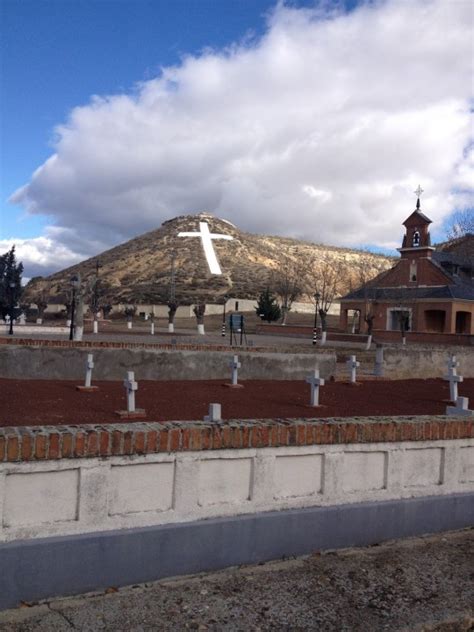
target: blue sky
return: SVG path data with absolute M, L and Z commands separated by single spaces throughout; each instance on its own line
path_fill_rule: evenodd
M 398 243 L 403 219 L 411 212 L 415 199 L 411 193 L 421 179 L 430 213 L 439 229 L 452 210 L 469 206 L 468 187 L 471 165 L 465 108 L 468 98 L 466 56 L 472 4 L 459 0 L 447 18 L 443 13 L 443 0 L 325 3 L 301 0 L 278 5 L 272 0 L 2 0 L 1 7 L 1 200 L 0 245 L 5 247 L 16 240 L 30 274 L 47 273 L 150 229 L 176 214 L 209 210 L 231 220 L 245 230 L 292 235 L 342 245 L 372 245 L 390 250 Z M 414 43 L 417 20 L 425 29 L 421 44 Z M 33 173 L 56 153 L 57 158 L 33 178 Z M 446 75 L 443 91 L 433 89 L 433 76 L 441 83 Z M 400 51 L 400 32 L 408 42 Z M 9 202 L 13 193 L 26 186 L 25 190 Z M 411 131 L 422 125 L 417 140 Z M 290 219 L 284 209 L 295 206 Z M 213 113 L 216 100 L 223 106 Z M 148 131 L 142 137 L 142 119 Z M 443 150 L 444 159 L 432 157 Z M 356 167 L 348 178 L 348 165 Z M 437 41 L 442 33 L 446 46 Z
M 2 100 L 1 123 L 2 220 L 0 238 L 13 235 L 33 237 L 49 221 L 49 217 L 31 217 L 6 201 L 11 193 L 28 181 L 33 171 L 51 155 L 54 126 L 65 119 L 72 108 L 88 102 L 91 95 L 130 91 L 137 82 L 156 76 L 161 67 L 178 63 L 182 55 L 196 53 L 206 46 L 222 47 L 249 34 L 260 34 L 264 25 L 264 15 L 274 4 L 274 0 L 4 0 L 0 4 L 1 15 L 2 61 L 1 88 Z M 296 2 L 300 6 L 306 2 Z

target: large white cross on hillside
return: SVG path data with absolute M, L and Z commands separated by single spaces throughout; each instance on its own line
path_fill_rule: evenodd
M 210 233 L 207 222 L 199 222 L 200 231 L 196 232 L 182 232 L 178 233 L 178 237 L 200 237 L 202 241 L 202 244 L 211 274 L 220 275 L 222 274 L 221 269 L 214 250 L 212 242 L 212 239 L 218 239 L 233 240 L 232 236 L 227 235 Z

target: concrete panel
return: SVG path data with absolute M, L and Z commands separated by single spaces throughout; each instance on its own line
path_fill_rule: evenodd
M 382 489 L 386 488 L 387 452 L 367 452 L 344 452 L 343 477 L 343 481 L 342 485 L 345 492 L 366 491 Z
M 198 503 L 202 506 L 217 504 L 232 503 L 240 503 L 250 500 L 250 494 L 252 470 L 252 459 L 248 458 L 242 458 L 240 459 L 208 459 L 200 462 L 199 473 L 199 484 Z
M 311 496 L 321 492 L 322 484 L 322 469 L 323 457 L 319 454 L 298 456 L 299 455 L 277 457 L 275 460 L 275 488 L 274 498 L 278 499 Z
M 460 466 L 459 471 L 459 482 L 474 482 L 474 447 L 462 447 L 459 451 Z
M 440 448 L 426 448 L 424 449 L 410 449 L 406 450 L 403 460 L 404 464 L 403 470 L 404 484 L 405 487 L 419 487 L 437 485 L 441 484 L 443 450 Z
M 5 496 L 3 520 L 3 526 L 7 528 L 21 526 L 60 522 L 76 521 L 78 517 L 79 469 L 70 469 L 61 471 L 18 474 L 11 474 L 6 476 L 5 485 Z
M 165 511 L 172 507 L 174 475 L 174 463 L 149 463 L 147 464 L 139 464 L 112 466 L 110 476 L 110 488 L 109 515 L 123 515 L 133 513 L 155 511 Z

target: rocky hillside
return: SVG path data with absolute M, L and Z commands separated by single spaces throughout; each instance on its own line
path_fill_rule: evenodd
M 94 278 L 98 262 L 102 288 L 111 303 L 167 303 L 170 291 L 172 264 L 174 260 L 176 298 L 182 304 L 202 301 L 213 303 L 220 302 L 224 296 L 253 299 L 284 270 L 300 276 L 303 272 L 314 271 L 328 262 L 338 267 L 341 284 L 340 294 L 360 284 L 360 278 L 364 280 L 393 265 L 391 258 L 354 250 L 333 247 L 284 238 L 244 233 L 231 223 L 207 213 L 200 214 L 180 216 L 163 223 L 159 229 L 151 231 L 78 264 L 47 277 L 32 279 L 26 288 L 25 299 L 34 302 L 39 293 L 44 293 L 49 303 L 63 303 L 70 286 L 70 277 L 80 272 L 84 284 Z M 196 232 L 200 230 L 200 222 L 207 222 L 210 232 L 230 236 L 233 240 L 213 239 L 212 244 L 222 271 L 221 275 L 211 274 L 201 237 L 178 237 L 179 232 Z

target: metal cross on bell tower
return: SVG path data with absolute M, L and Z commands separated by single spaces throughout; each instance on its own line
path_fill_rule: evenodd
M 417 201 L 416 208 L 419 209 L 420 207 L 420 198 L 422 194 L 424 191 L 419 184 L 417 188 L 414 192 L 417 196 Z

